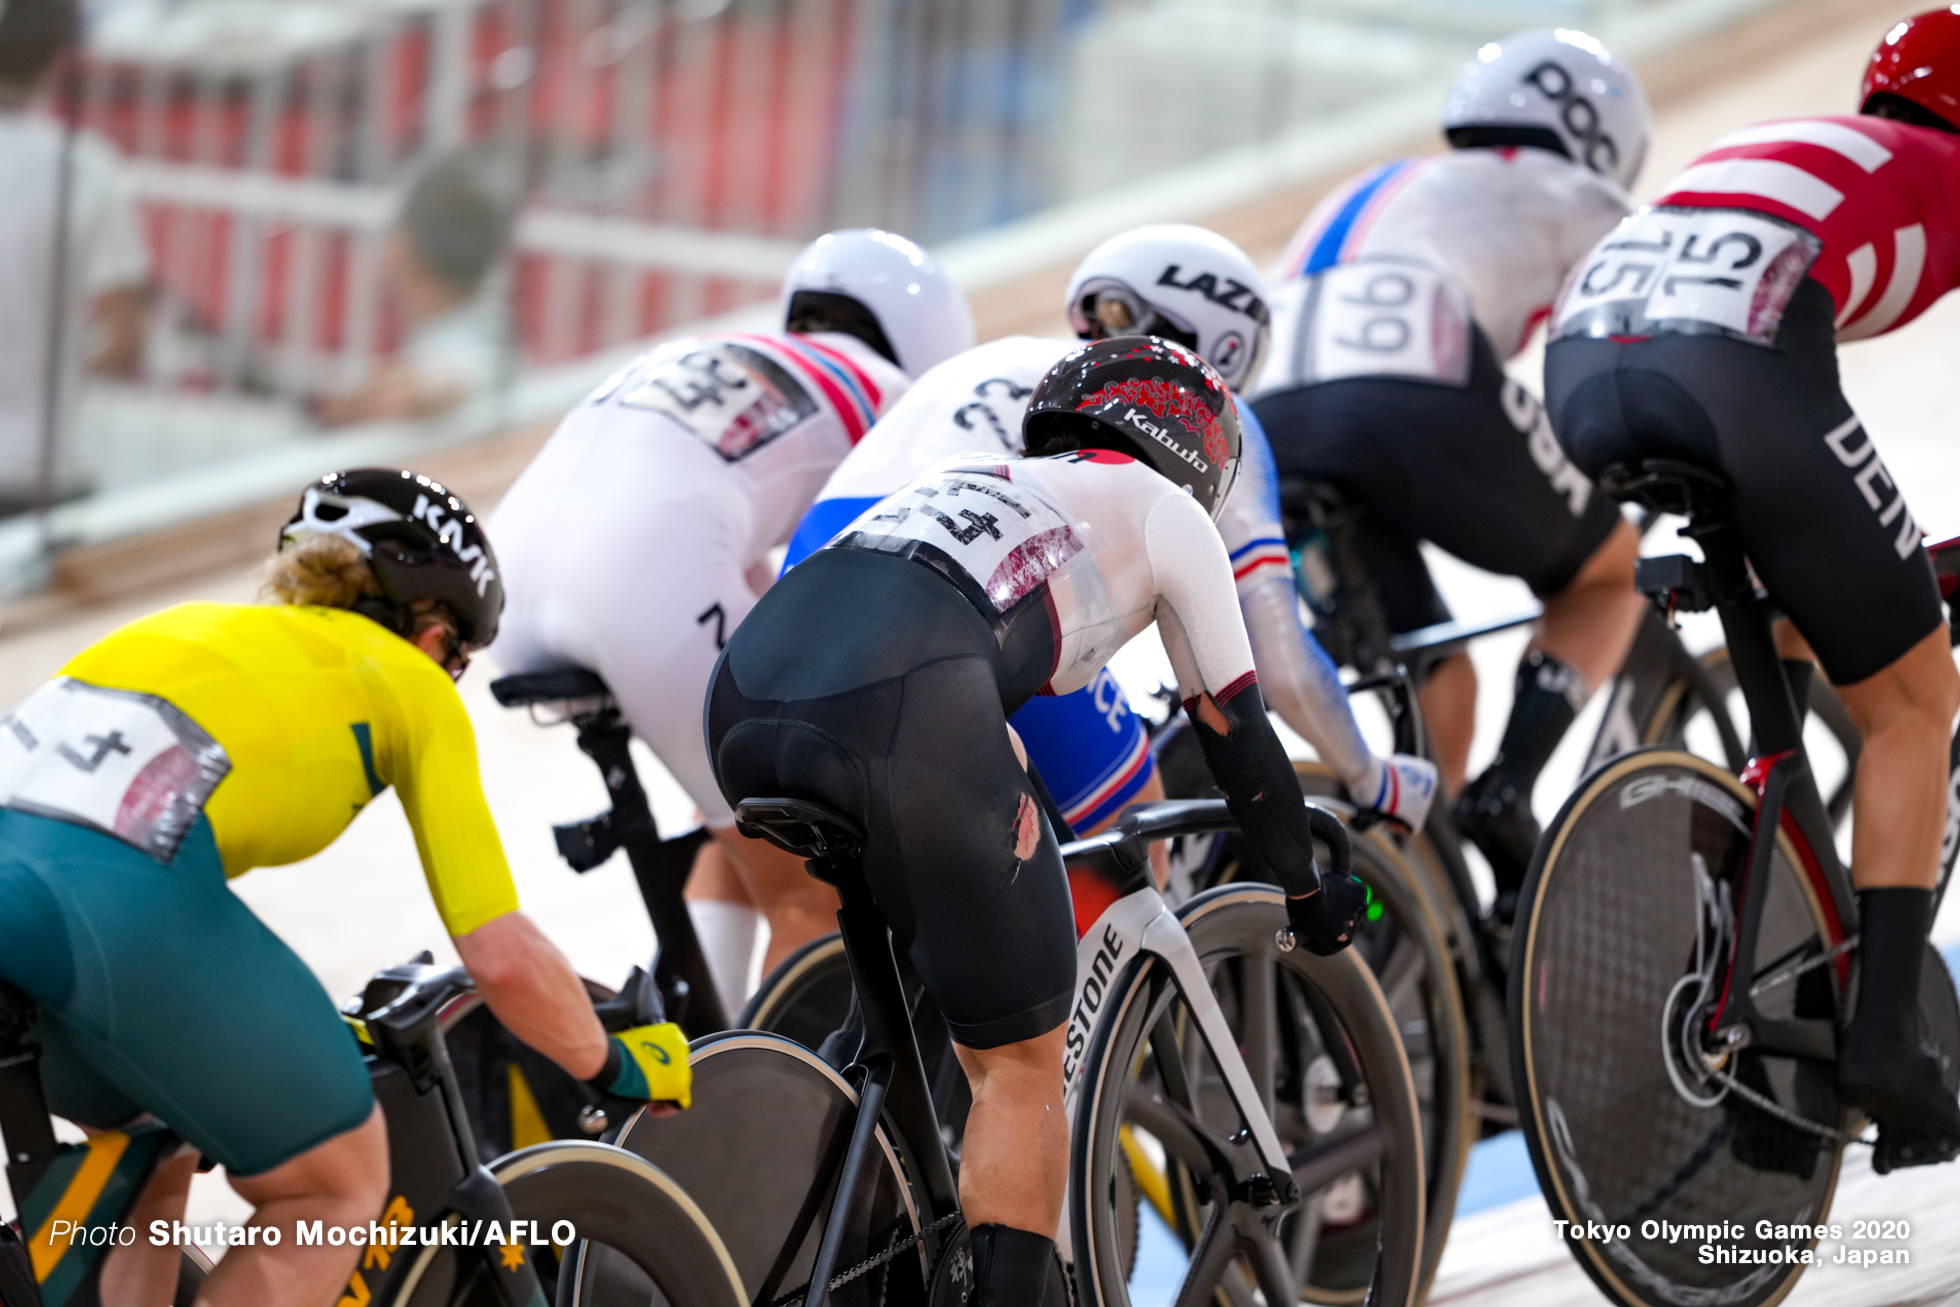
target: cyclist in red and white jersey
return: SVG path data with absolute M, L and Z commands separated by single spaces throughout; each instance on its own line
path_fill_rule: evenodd
M 961 292 L 918 245 L 887 232 L 859 230 L 826 234 L 800 255 L 783 285 L 784 331 L 695 335 L 658 346 L 606 382 L 566 418 L 498 506 L 490 527 L 503 561 L 508 610 L 494 654 L 509 673 L 579 665 L 604 677 L 632 727 L 698 804 L 715 839 L 697 865 L 689 890 L 691 912 L 731 1017 L 744 994 L 758 908 L 771 928 L 765 967 L 834 926 L 835 894 L 806 874 L 800 860 L 737 833 L 702 750 L 700 706 L 715 659 L 773 577 L 767 554 L 782 544 L 829 474 L 919 374 L 973 344 L 972 317 Z
M 1853 876 L 1859 890 L 1860 999 L 1839 1051 L 1839 1095 L 1880 1122 L 1876 1169 L 1944 1161 L 1960 1152 L 1960 1106 L 1944 1088 L 1935 1052 L 1921 1042 L 1917 1002 L 1945 811 L 1948 741 L 1960 695 L 1935 581 L 1912 511 L 1839 387 L 1834 345 L 1896 330 L 1960 283 L 1960 13 L 1942 8 L 1897 25 L 1876 51 L 1863 83 L 1860 115 L 1763 123 L 1725 136 L 1667 187 L 1655 205 L 1629 218 L 1576 267 L 1556 310 L 1546 365 L 1547 401 L 1558 435 L 1576 463 L 1592 472 L 1643 458 L 1675 458 L 1721 471 L 1732 483 L 1735 518 L 1756 574 L 1837 687 L 1863 739 L 1854 790 Z
M 1362 511 L 1356 538 L 1391 632 L 1401 635 L 1452 620 L 1419 549 L 1424 540 L 1484 570 L 1526 580 L 1545 608 L 1515 677 L 1516 692 L 1497 758 L 1466 785 L 1476 703 L 1476 673 L 1462 648 L 1436 661 L 1419 691 L 1459 830 L 1484 851 L 1496 879 L 1498 915 L 1508 918 L 1540 833 L 1530 805 L 1536 780 L 1589 695 L 1621 666 L 1643 610 L 1632 583 L 1637 534 L 1563 455 L 1538 402 L 1502 365 L 1529 341 L 1572 264 L 1629 211 L 1627 192 L 1646 154 L 1650 115 L 1637 77 L 1598 42 L 1580 31 L 1520 31 L 1486 45 L 1462 70 L 1446 101 L 1443 123 L 1452 151 L 1391 162 L 1366 173 L 1322 202 L 1297 233 L 1283 265 L 1292 278 L 1273 294 L 1274 348 L 1254 397 L 1281 476 L 1334 485 Z M 1290 543 L 1301 543 L 1312 528 L 1305 504 L 1289 516 Z
M 952 458 L 873 507 L 776 584 L 734 636 L 717 667 L 705 714 L 709 750 L 728 802 L 776 796 L 822 801 L 862 825 L 864 874 L 894 936 L 945 1017 L 973 1090 L 958 1179 L 975 1251 L 974 1307 L 1041 1304 L 1051 1275 L 1070 1143 L 1062 1106 L 1064 1034 L 1076 964 L 1071 904 L 1057 845 L 1014 744 L 1006 718 L 1032 697 L 1082 688 L 1128 640 L 1157 624 L 1210 767 L 1243 829 L 1287 895 L 1290 922 L 1302 944 L 1325 955 L 1347 946 L 1366 897 L 1357 880 L 1319 875 L 1298 780 L 1265 712 L 1226 551 L 1214 525 L 1241 457 L 1236 407 L 1224 382 L 1190 350 L 1159 339 L 1131 335 L 1093 343 L 1061 359 L 1036 388 L 1026 422 L 1026 449 L 1059 457 Z

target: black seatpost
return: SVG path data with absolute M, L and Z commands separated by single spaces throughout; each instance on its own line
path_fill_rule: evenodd
M 1743 549 L 1732 522 L 1725 515 L 1719 518 L 1700 516 L 1682 533 L 1696 540 L 1702 549 L 1732 662 L 1749 710 L 1758 751 L 1767 756 L 1798 749 L 1801 744 L 1801 719 L 1773 636 L 1771 604 L 1756 593 Z
M 1839 916 L 1848 931 L 1855 928 L 1856 908 L 1843 889 L 1849 882 L 1827 833 L 1833 828 L 1802 745 L 1802 715 L 1796 693 L 1808 691 L 1808 672 L 1793 686 L 1790 668 L 1775 647 L 1772 604 L 1757 593 L 1736 528 L 1725 508 L 1698 512 L 1683 533 L 1698 542 L 1704 555 L 1710 592 L 1719 613 L 1732 663 L 1750 715 L 1754 746 L 1758 759 L 1773 759 L 1786 754 L 1764 791 L 1764 802 L 1779 801 L 1795 817 L 1800 831 L 1820 833 L 1805 839 L 1818 863 L 1839 873 L 1828 878 Z M 1752 956 L 1759 902 L 1754 916 L 1746 912 L 1741 928 Z M 1771 829 L 1759 858 L 1767 867 L 1768 851 L 1775 846 Z
M 911 1150 L 929 1201 L 926 1220 L 957 1210 L 957 1189 L 937 1119 L 885 919 L 864 880 L 860 858 L 854 853 L 842 858 L 812 859 L 811 873 L 837 888 L 840 900 L 838 920 L 863 1019 L 864 1037 L 854 1063 L 863 1070 L 858 1117 L 837 1188 L 833 1208 L 815 1261 L 805 1307 L 826 1307 L 830 1280 L 834 1277 L 851 1205 L 870 1150 L 879 1112 L 888 1111 Z
M 696 1036 L 729 1028 L 729 1016 L 716 987 L 684 901 L 683 890 L 706 832 L 697 832 L 695 837 L 663 842 L 629 750 L 631 731 L 616 709 L 577 718 L 578 746 L 599 766 L 611 800 L 610 831 L 625 850 L 657 940 L 653 976 L 669 1018 L 683 1024 L 689 1033 Z

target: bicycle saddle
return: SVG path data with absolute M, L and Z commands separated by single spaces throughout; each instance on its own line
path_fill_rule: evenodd
M 508 708 L 578 699 L 611 698 L 610 689 L 599 675 L 587 669 L 573 667 L 505 676 L 491 682 L 490 690 L 500 704 Z
M 1617 500 L 1632 500 L 1653 511 L 1695 518 L 1726 513 L 1731 486 L 1727 478 L 1714 470 L 1677 460 L 1651 459 L 1632 464 L 1612 464 L 1598 478 L 1599 486 Z
M 743 801 L 735 807 L 736 828 L 745 836 L 764 839 L 784 850 L 809 859 L 847 857 L 862 847 L 863 831 L 853 819 L 828 805 L 808 800 L 785 798 L 763 798 Z

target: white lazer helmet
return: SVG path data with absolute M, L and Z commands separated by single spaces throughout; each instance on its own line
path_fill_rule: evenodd
M 851 229 L 824 234 L 801 252 L 783 279 L 782 306 L 787 330 L 840 330 L 858 336 L 914 379 L 936 364 L 972 347 L 977 339 L 972 314 L 963 293 L 923 249 L 903 236 L 876 229 Z
M 1196 352 L 1236 392 L 1256 378 L 1270 330 L 1263 280 L 1251 259 L 1233 242 L 1210 230 L 1186 224 L 1153 224 L 1113 237 L 1094 249 L 1074 271 L 1067 292 L 1066 311 L 1071 327 L 1083 340 L 1138 333 L 1170 339 Z
M 1483 46 L 1463 69 L 1447 95 L 1443 126 L 1453 144 L 1536 144 L 1553 146 L 1573 160 L 1630 190 L 1643 164 L 1651 128 L 1651 113 L 1643 89 L 1631 70 L 1593 37 L 1571 29 L 1537 29 L 1515 33 Z

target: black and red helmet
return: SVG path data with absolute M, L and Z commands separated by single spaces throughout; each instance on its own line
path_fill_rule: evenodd
M 455 619 L 458 637 L 470 648 L 483 648 L 494 640 L 505 598 L 493 550 L 479 520 L 459 497 L 432 479 L 402 469 L 358 468 L 328 474 L 306 488 L 292 518 L 282 528 L 279 545 L 281 551 L 314 534 L 332 534 L 349 540 L 361 550 L 392 611 L 368 613 L 405 636 L 412 628 L 411 605 L 425 599 L 441 602 Z
M 1193 351 L 1166 339 L 1125 335 L 1098 341 L 1062 357 L 1036 387 L 1023 423 L 1026 453 L 1035 457 L 1082 448 L 1106 448 L 1138 459 L 1186 490 L 1216 520 L 1237 476 L 1243 436 L 1232 394 L 1217 373 Z

